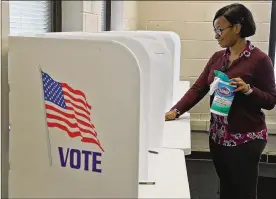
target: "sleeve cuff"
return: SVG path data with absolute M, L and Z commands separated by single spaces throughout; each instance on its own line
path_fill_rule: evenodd
M 175 111 L 177 115 L 176 114 L 177 119 L 181 114 L 179 110 L 175 108 L 172 110 Z
M 247 91 L 249 92 L 243 93 L 248 96 L 249 95 L 253 92 L 253 89 L 251 88 Z

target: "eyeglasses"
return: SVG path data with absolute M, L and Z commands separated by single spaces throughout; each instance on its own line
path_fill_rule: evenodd
M 218 29 L 214 28 L 214 31 L 217 35 L 221 36 L 224 30 L 229 29 L 227 28 L 231 28 L 234 26 L 231 25 L 223 29 L 221 28 L 216 28 Z

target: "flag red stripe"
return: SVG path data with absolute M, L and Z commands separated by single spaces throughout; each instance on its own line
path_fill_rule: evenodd
M 56 120 L 65 122 L 69 127 L 74 128 L 78 128 L 81 132 L 90 134 L 96 137 L 96 135 L 94 131 L 89 130 L 81 128 L 78 124 L 79 123 L 72 123 L 69 121 L 59 116 L 48 113 L 46 113 L 46 117 L 50 119 L 56 119 Z
M 75 94 L 75 95 L 79 95 L 83 97 L 85 100 L 87 105 L 88 105 L 89 109 L 91 109 L 91 104 L 90 106 L 87 102 L 87 100 L 85 95 L 82 91 L 78 90 L 76 90 L 72 88 L 67 84 L 65 83 L 61 83 L 61 86 L 67 89 L 71 92 Z
M 75 114 L 86 119 L 88 119 L 86 120 L 90 123 L 88 124 L 91 124 L 92 128 L 95 129 L 95 126 L 91 123 L 90 118 L 90 117 L 82 113 L 80 113 L 77 111 L 75 111 L 77 110 L 72 107 L 68 106 L 67 107 L 66 109 L 69 110 L 74 111 Z M 96 136 L 97 134 L 97 132 L 95 131 Z
M 104 150 L 100 144 L 100 143 L 95 141 L 95 139 L 91 138 L 83 137 L 81 141 L 85 143 L 94 143 L 99 146 L 102 151 L 104 152 Z
M 69 98 L 75 102 L 78 102 L 84 105 L 87 111 L 88 111 L 92 108 L 90 107 L 89 109 L 89 106 L 86 102 L 81 99 L 76 98 L 73 96 L 68 92 L 63 90 L 63 93 L 64 95 L 69 97 Z
M 90 122 L 90 118 L 88 116 L 77 111 L 75 111 L 77 110 L 72 107 L 68 106 L 65 108 L 68 110 L 74 111 L 75 114 L 86 119 Z M 94 129 L 94 126 L 95 125 L 91 124 L 93 127 Z
M 48 127 L 54 128 L 55 127 L 67 132 L 67 133 L 69 136 L 69 137 L 73 138 L 78 137 L 82 137 L 81 133 L 79 132 L 72 132 L 65 126 L 61 124 L 57 123 L 47 122 Z
M 48 109 L 54 111 L 68 118 L 75 119 L 81 124 L 85 126 L 93 129 L 95 127 L 93 126 L 92 125 L 92 124 L 85 122 L 77 118 L 76 118 L 74 114 L 70 114 L 62 111 L 51 105 L 46 104 L 45 106 L 47 110 Z
M 58 128 L 66 132 L 69 136 L 69 137 L 73 138 L 78 137 L 82 137 L 81 141 L 85 143 L 91 143 L 96 144 L 104 153 L 104 151 L 99 142 L 96 140 L 92 138 L 87 138 L 82 136 L 80 132 L 71 132 L 67 127 L 62 125 L 58 123 L 47 122 L 48 127 L 54 128 Z
M 90 116 L 90 112 L 89 112 L 82 107 L 75 104 L 71 101 L 66 99 L 65 100 L 66 105 L 67 104 L 71 104 L 74 108 L 79 109 L 83 111 L 89 116 Z

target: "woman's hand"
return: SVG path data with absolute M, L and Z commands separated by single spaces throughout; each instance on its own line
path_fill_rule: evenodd
M 249 91 L 249 87 L 248 84 L 247 84 L 240 78 L 234 78 L 230 80 L 233 81 L 229 84 L 234 85 L 238 87 L 234 90 L 234 92 L 238 92 L 239 91 L 243 93 L 247 93 Z
M 168 112 L 165 114 L 165 121 L 172 120 L 174 120 L 176 118 L 177 114 L 177 112 L 173 110 Z

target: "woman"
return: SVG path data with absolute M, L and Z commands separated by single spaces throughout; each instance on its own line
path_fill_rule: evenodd
M 229 113 L 227 117 L 220 116 L 212 113 L 210 121 L 209 144 L 211 153 L 215 168 L 220 180 L 220 199 L 256 199 L 258 172 L 258 165 L 260 157 L 267 142 L 267 129 L 264 114 L 261 109 L 272 110 L 276 103 L 276 93 L 274 72 L 271 60 L 266 54 L 256 47 L 253 46 L 246 38 L 254 35 L 256 30 L 255 23 L 252 14 L 244 5 L 235 3 L 224 7 L 216 12 L 213 22 L 215 37 L 221 47 L 227 49 L 216 52 L 211 57 L 202 73 L 194 84 L 182 98 L 165 116 L 165 120 L 173 120 L 189 110 L 194 106 L 208 93 L 210 85 L 214 79 L 214 70 L 220 70 L 227 74 L 232 81 L 232 84 L 236 86 L 234 99 Z M 214 97 L 212 94 L 210 102 L 211 104 Z

